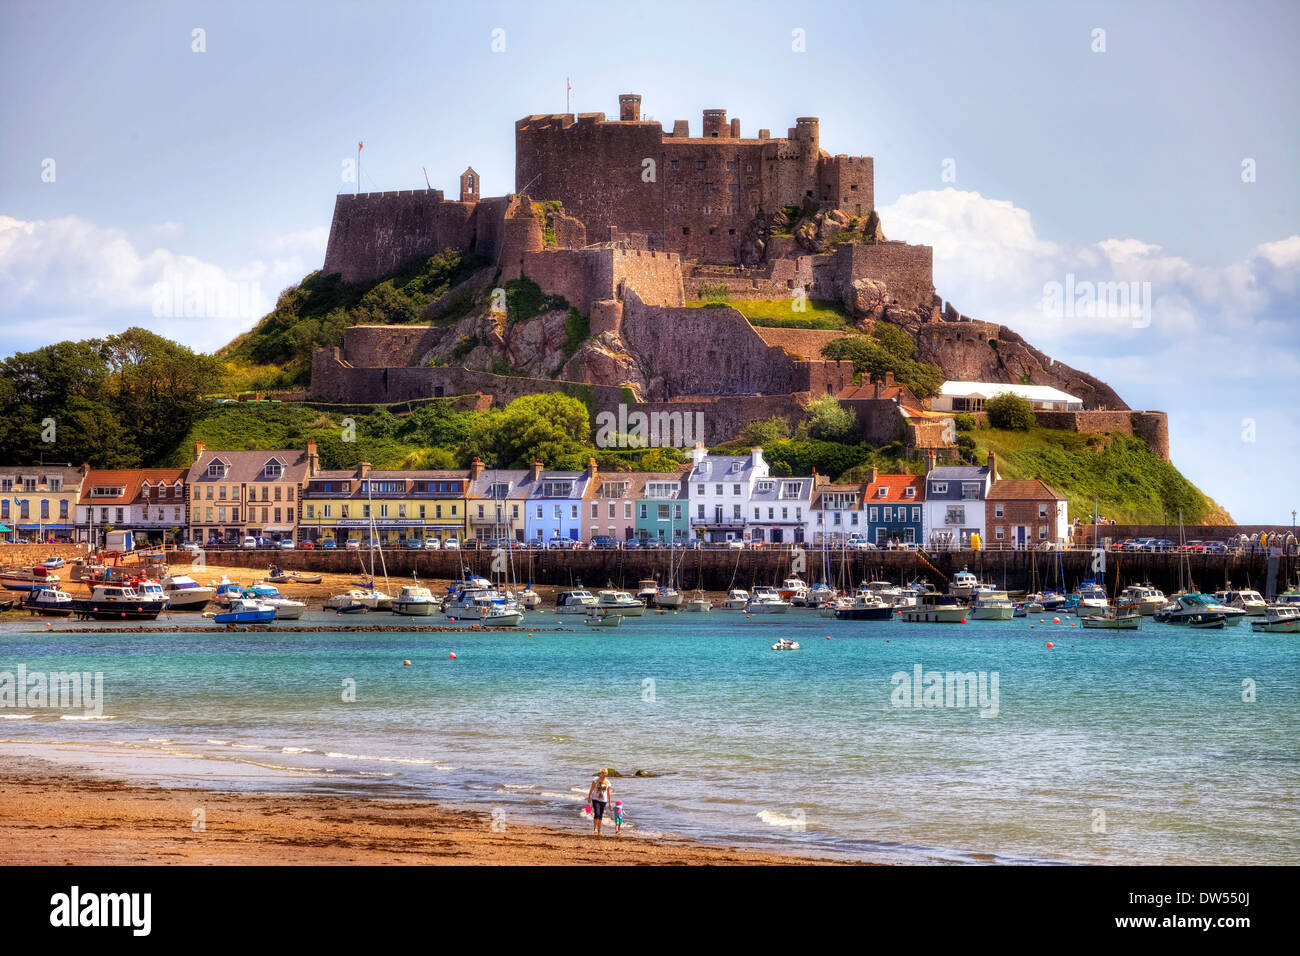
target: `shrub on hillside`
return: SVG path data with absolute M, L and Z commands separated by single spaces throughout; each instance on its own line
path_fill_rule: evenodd
M 1011 392 L 986 400 L 984 407 L 989 419 L 990 426 L 994 428 L 1021 431 L 1027 431 L 1035 426 L 1036 420 L 1030 401 L 1021 396 Z

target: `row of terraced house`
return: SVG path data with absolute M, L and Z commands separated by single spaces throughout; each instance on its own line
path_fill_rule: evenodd
M 697 445 L 689 463 L 671 472 L 600 472 L 594 459 L 581 471 L 548 471 L 540 460 L 527 469 L 488 469 L 476 458 L 468 470 L 375 470 L 365 463 L 353 469 L 321 469 L 314 441 L 304 450 L 212 450 L 197 442 L 193 462 L 188 468 L 107 470 L 62 466 L 0 467 L 0 539 L 104 541 L 109 530 L 132 530 L 138 541 L 192 540 L 202 545 L 239 545 L 251 537 L 264 547 L 311 542 L 316 546 L 376 538 L 394 546 L 426 541 L 509 540 L 532 545 L 560 540 L 612 544 L 630 541 L 835 545 L 853 542 L 934 548 L 1027 547 L 1063 542 L 1068 533 L 1066 500 L 1040 480 L 1000 480 L 993 454 L 985 465 L 937 465 L 932 457 L 925 475 L 870 473 L 868 481 L 838 485 L 817 474 L 805 477 L 773 475 L 760 447 L 745 455 L 714 455 Z

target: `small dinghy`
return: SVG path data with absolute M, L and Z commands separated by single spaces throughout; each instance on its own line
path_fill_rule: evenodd
M 600 611 L 592 611 L 584 616 L 584 621 L 588 626 L 599 627 L 615 627 L 620 626 L 623 620 L 623 615 L 616 613 L 612 613 Z
M 779 651 L 787 651 L 798 650 L 800 646 L 798 642 L 788 639 L 782 639 L 772 645 L 772 650 Z

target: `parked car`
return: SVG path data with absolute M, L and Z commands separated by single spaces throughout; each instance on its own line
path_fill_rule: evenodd
M 458 538 L 454 537 L 448 537 L 443 541 L 442 548 L 445 550 L 460 550 L 460 542 Z
M 293 550 L 295 547 L 294 541 L 290 538 L 284 538 L 278 543 L 278 547 L 282 550 Z
M 331 537 L 320 539 L 320 549 L 335 549 L 338 547 L 335 539 Z
M 589 546 L 594 549 L 610 549 L 617 548 L 618 544 L 617 540 L 611 535 L 594 535 L 589 540 Z
M 49 557 L 42 562 L 42 566 L 49 569 L 58 569 L 65 566 L 65 562 L 63 558 L 55 556 L 56 557 Z
M 564 537 L 554 536 L 547 542 L 546 547 L 553 549 L 573 549 L 578 542 L 574 539 Z
M 244 549 L 257 549 L 259 545 L 258 539 L 252 536 L 245 536 L 242 540 L 240 547 Z
M 1206 546 L 1204 541 L 1197 539 L 1185 543 L 1178 549 L 1183 552 L 1200 553 L 1206 551 Z
M 179 550 L 193 552 L 197 552 L 202 550 L 202 546 L 197 542 L 191 541 L 184 541 L 179 546 Z
M 743 550 L 746 546 L 746 542 L 741 539 L 731 539 L 726 542 L 726 547 L 730 549 Z
M 315 544 L 310 540 L 305 540 L 300 542 L 298 546 L 299 550 L 315 550 Z
M 1215 553 L 1220 554 L 1227 553 L 1229 549 L 1226 543 L 1221 541 L 1204 541 L 1204 551 L 1207 553 Z
M 360 539 L 350 538 L 346 540 L 344 547 L 348 550 L 360 550 L 361 546 Z
M 424 549 L 429 550 L 438 550 L 441 546 L 441 542 L 435 537 L 424 538 L 423 545 Z
M 1173 541 L 1166 539 L 1152 539 L 1152 550 L 1156 552 L 1167 552 L 1174 551 L 1176 547 Z

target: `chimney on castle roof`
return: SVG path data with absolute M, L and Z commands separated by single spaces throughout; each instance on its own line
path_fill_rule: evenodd
M 627 122 L 639 122 L 641 98 L 640 94 L 619 94 L 620 121 Z
M 475 481 L 481 476 L 484 467 L 480 458 L 476 456 L 472 460 L 470 470 L 470 481 Z
M 673 131 L 671 135 L 675 138 L 689 138 L 689 122 L 685 120 L 674 120 Z
M 195 441 L 195 456 L 194 460 L 196 465 L 201 458 L 205 449 L 205 443 L 201 441 Z
M 702 137 L 707 138 L 729 138 L 730 130 L 725 109 L 705 109 L 703 113 L 703 128 Z
M 732 139 L 737 139 L 741 138 L 740 127 L 740 122 L 738 118 L 733 118 L 730 122 L 730 135 Z
M 533 461 L 529 474 L 531 481 L 535 482 L 539 481 L 543 468 L 543 463 L 541 459 L 538 458 Z

